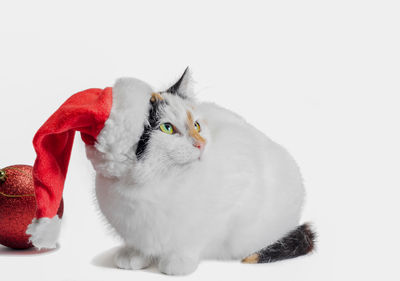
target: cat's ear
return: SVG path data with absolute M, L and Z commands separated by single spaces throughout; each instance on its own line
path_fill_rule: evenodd
M 167 92 L 178 95 L 183 98 L 189 98 L 193 97 L 193 81 L 191 76 L 191 72 L 189 68 L 190 67 L 187 67 L 182 75 L 177 82 L 173 85 L 167 90 L 165 91 Z

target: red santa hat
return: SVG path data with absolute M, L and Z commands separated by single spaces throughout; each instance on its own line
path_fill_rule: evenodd
M 107 139 L 109 145 L 121 141 L 121 145 L 112 145 L 108 147 L 103 144 L 99 146 L 100 150 L 120 149 L 122 154 L 128 148 L 124 147 L 122 139 L 129 139 L 131 143 L 138 142 L 143 130 L 144 123 L 147 117 L 152 91 L 151 87 L 144 82 L 133 78 L 122 78 L 117 81 L 114 86 L 103 89 L 90 89 L 74 94 L 47 120 L 37 132 L 33 140 L 33 144 L 37 155 L 33 168 L 34 185 L 37 204 L 36 216 L 28 227 L 26 232 L 30 237 L 32 244 L 38 248 L 55 248 L 60 231 L 61 221 L 57 214 L 61 200 L 73 143 L 76 130 L 80 132 L 82 140 L 89 146 L 97 145 L 98 138 L 111 137 L 115 139 Z M 124 132 L 114 137 L 112 131 Z M 107 134 L 101 133 L 107 130 Z

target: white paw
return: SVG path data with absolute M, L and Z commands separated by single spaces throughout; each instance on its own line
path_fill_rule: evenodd
M 165 258 L 161 258 L 158 266 L 160 271 L 168 275 L 186 275 L 194 272 L 196 269 L 198 265 L 198 260 L 185 256 L 177 256 L 173 255 L 175 256 L 170 256 Z
M 127 248 L 120 248 L 114 257 L 114 262 L 117 267 L 122 269 L 126 269 L 135 270 L 142 269 L 148 267 L 151 263 L 151 259 L 146 257 L 140 256 L 141 255 L 134 250 Z

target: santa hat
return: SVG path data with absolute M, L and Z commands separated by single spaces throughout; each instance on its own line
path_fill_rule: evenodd
M 133 78 L 122 78 L 117 81 L 114 86 L 103 89 L 90 89 L 74 94 L 47 120 L 37 132 L 33 140 L 33 144 L 37 155 L 33 168 L 33 174 L 37 208 L 36 215 L 26 232 L 30 237 L 32 244 L 38 248 L 55 248 L 60 231 L 61 221 L 57 214 L 61 200 L 73 143 L 76 130 L 80 132 L 82 140 L 89 146 L 97 145 L 99 138 L 114 136 L 114 140 L 107 139 L 108 143 L 118 144 L 109 146 L 99 145 L 99 150 L 119 149 L 122 156 L 128 148 L 122 140 L 129 139 L 130 145 L 139 141 L 148 112 L 152 90 L 150 86 L 144 82 Z M 113 136 L 113 131 L 123 132 L 123 135 Z M 108 131 L 107 135 L 102 131 Z

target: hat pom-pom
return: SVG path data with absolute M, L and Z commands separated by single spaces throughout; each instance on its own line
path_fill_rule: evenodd
M 57 214 L 52 218 L 45 218 L 47 217 L 37 219 L 33 219 L 31 224 L 27 228 L 26 234 L 31 235 L 29 239 L 32 244 L 37 248 L 40 249 L 44 248 L 48 249 L 52 249 L 57 247 L 57 243 L 60 232 L 61 226 L 61 220 Z

